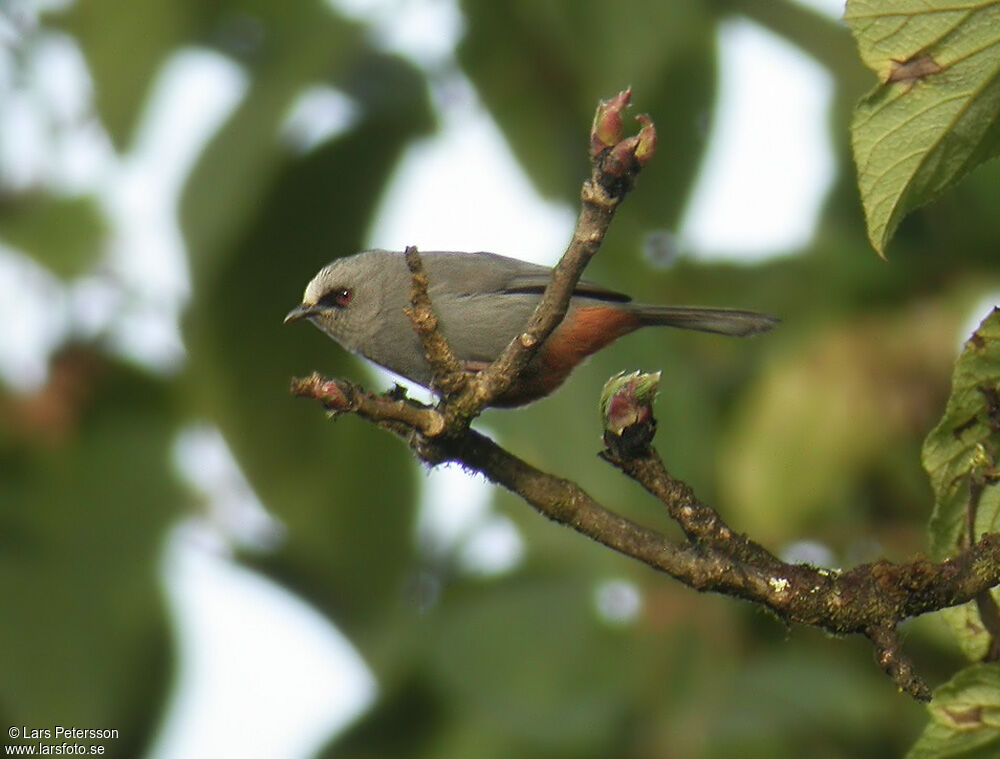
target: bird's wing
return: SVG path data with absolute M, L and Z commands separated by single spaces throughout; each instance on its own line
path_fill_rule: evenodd
M 541 295 L 551 278 L 551 271 L 547 269 L 544 273 L 517 277 L 511 280 L 503 289 L 504 293 L 536 294 Z M 580 280 L 574 289 L 574 294 L 594 299 L 622 303 L 631 301 L 630 296 L 620 292 L 612 290 L 593 282 Z
M 492 293 L 541 295 L 551 278 L 552 268 L 488 252 L 466 253 L 438 252 L 421 253 L 428 271 L 432 293 L 437 279 L 440 285 L 446 285 L 451 293 L 468 295 Z M 576 295 L 613 302 L 627 302 L 631 300 L 628 295 L 612 290 L 593 282 L 583 280 L 578 283 L 574 291 Z

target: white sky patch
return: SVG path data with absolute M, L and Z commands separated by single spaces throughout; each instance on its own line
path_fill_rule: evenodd
M 637 586 L 632 582 L 621 579 L 610 579 L 599 583 L 595 589 L 594 598 L 595 607 L 599 616 L 606 621 L 616 624 L 624 625 L 633 622 L 638 616 L 642 609 L 642 596 Z
M 74 0 L 0 0 L 0 48 L 5 46 L 16 47 L 22 42 L 29 33 L 35 33 L 39 25 L 39 15 L 44 13 L 58 10 L 69 6 Z
M 326 618 L 269 580 L 205 550 L 214 538 L 202 542 L 197 528 L 190 524 L 176 530 L 169 541 L 164 563 L 164 579 L 177 630 L 181 667 L 174 698 L 150 759 L 210 759 L 235 755 L 248 759 L 304 759 L 313 756 L 335 730 L 341 729 L 371 705 L 376 695 L 376 683 L 355 650 Z
M 383 368 L 358 358 L 357 360 L 365 366 L 373 378 L 370 387 L 387 390 L 398 384 L 406 390 L 408 397 L 428 405 L 433 405 L 436 397 L 427 389 L 403 377 Z
M 105 333 L 109 325 L 113 323 L 122 309 L 123 293 L 108 276 L 97 274 L 79 277 L 71 283 L 67 289 L 67 293 L 72 321 L 69 328 L 74 337 L 84 342 L 97 339 Z
M 780 553 L 782 560 L 790 564 L 801 563 L 810 564 L 817 567 L 831 567 L 836 566 L 837 560 L 832 550 L 824 544 L 817 541 L 807 540 L 798 540 L 790 543 L 782 548 Z
M 431 66 L 452 59 L 454 49 L 464 30 L 464 20 L 455 0 L 328 0 L 331 7 L 345 16 L 368 24 L 371 31 L 372 42 L 382 50 L 408 56 L 420 64 Z
M 524 542 L 515 524 L 504 515 L 492 515 L 482 520 L 465 542 L 458 555 L 458 565 L 465 573 L 486 577 L 499 575 L 514 570 L 522 560 L 525 552 Z
M 418 543 L 432 554 L 449 553 L 490 511 L 489 488 L 480 476 L 472 476 L 457 465 L 447 464 L 430 470 L 424 480 L 416 527 Z
M 425 250 L 491 251 L 535 262 L 553 264 L 562 253 L 576 223 L 573 209 L 540 198 L 516 162 L 498 128 L 478 104 L 457 106 L 443 114 L 441 132 L 409 149 L 393 177 L 375 217 L 380 220 L 368 239 L 371 246 L 399 250 L 412 243 Z
M 0 380 L 19 392 L 28 392 L 39 387 L 47 377 L 49 356 L 62 340 L 66 326 L 67 314 L 66 297 L 60 282 L 48 271 L 33 260 L 0 244 Z
M 846 0 L 795 0 L 801 4 L 809 7 L 824 14 L 832 19 L 838 20 L 843 18 Z
M 219 531 L 226 541 L 250 548 L 266 549 L 275 547 L 284 537 L 284 527 L 264 508 L 248 482 L 218 429 L 208 424 L 192 424 L 181 430 L 175 442 L 174 451 L 174 464 L 189 485 L 205 499 L 211 526 Z
M 835 166 L 829 142 L 827 120 L 833 89 L 831 77 L 824 69 L 795 48 L 751 21 L 737 20 L 724 22 L 720 28 L 720 97 L 706 159 L 680 229 L 684 246 L 707 258 L 758 259 L 800 248 L 811 240 L 825 197 L 834 177 Z
M 14 191 L 26 189 L 38 180 L 46 150 L 45 131 L 41 126 L 40 114 L 29 93 L 17 89 L 6 92 L 0 107 L 0 128 L 4 137 L 0 142 L 0 186 Z
M 185 353 L 179 329 L 180 312 L 188 296 L 190 288 L 185 251 L 175 209 L 182 185 L 205 143 L 239 101 L 248 83 L 240 68 L 219 54 L 192 49 L 174 54 L 164 66 L 154 84 L 136 136 L 134 147 L 109 176 L 102 196 L 116 232 L 110 246 L 110 270 L 130 296 L 124 303 L 126 317 L 114 322 L 112 341 L 120 351 L 162 371 L 177 365 Z
M 18 42 L 21 33 L 18 21 L 12 17 L 10 13 L 4 6 L 0 6 L 0 46 L 12 46 Z
M 46 104 L 48 113 L 58 122 L 70 122 L 85 118 L 92 104 L 93 90 L 81 52 L 69 35 L 49 33 L 42 36 L 31 48 L 31 54 L 28 64 L 27 76 L 34 84 L 34 91 Z
M 430 470 L 424 481 L 418 511 L 416 532 L 418 544 L 431 556 L 455 555 L 459 569 L 469 574 L 486 577 L 505 573 L 515 568 L 524 556 L 524 543 L 515 525 L 506 516 L 494 514 L 492 510 L 492 488 L 481 475 L 470 474 L 457 465 L 450 464 Z
M 41 185 L 69 194 L 88 191 L 111 159 L 112 151 L 105 135 L 93 116 L 93 91 L 82 55 L 70 36 L 49 32 L 37 32 L 37 37 L 23 50 L 20 70 L 14 74 L 13 56 L 18 55 L 13 48 L 0 47 L 0 76 L 5 96 L 0 105 L 0 168 L 0 185 L 15 189 Z
M 113 149 L 109 138 L 100 122 L 94 117 L 88 117 L 73 128 L 54 135 L 50 158 L 52 171 L 50 175 L 50 183 L 53 188 L 70 195 L 88 193 L 104 179 L 109 163 L 112 159 Z
M 358 108 L 352 99 L 337 89 L 324 85 L 307 88 L 295 100 L 281 129 L 281 138 L 290 148 L 299 153 L 304 153 L 348 130 L 355 124 L 359 115 Z
M 1000 307 L 1000 290 L 983 296 L 971 309 L 968 317 L 961 328 L 958 336 L 956 356 L 964 347 L 965 343 L 986 317 L 991 313 L 994 308 Z

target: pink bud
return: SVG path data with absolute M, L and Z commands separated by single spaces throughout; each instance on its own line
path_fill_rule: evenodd
M 591 156 L 595 157 L 605 150 L 614 146 L 621 140 L 623 131 L 621 113 L 629 104 L 632 89 L 628 88 L 609 100 L 602 100 L 596 110 L 592 126 L 591 137 Z
M 621 179 L 634 170 L 636 163 L 635 152 L 639 144 L 638 136 L 631 136 L 615 144 L 604 157 L 602 168 L 604 174 L 615 179 Z
M 601 395 L 601 412 L 605 444 L 619 456 L 637 455 L 649 445 L 655 432 L 656 422 L 653 416 L 653 404 L 655 400 L 660 376 L 659 372 L 646 374 L 638 372 L 627 374 L 623 372 L 611 378 L 606 384 Z
M 647 115 L 643 114 L 636 117 L 642 126 L 637 135 L 638 143 L 634 151 L 634 156 L 636 161 L 640 167 L 645 167 L 652 158 L 655 152 L 657 137 L 655 126 L 651 120 Z

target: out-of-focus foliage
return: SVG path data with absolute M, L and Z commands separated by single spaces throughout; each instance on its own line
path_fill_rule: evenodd
M 878 76 L 881 83 L 858 106 L 852 127 L 853 146 L 870 242 L 881 255 L 902 218 L 913 209 L 925 204 L 972 169 L 1000 152 L 1000 2 L 930 0 L 848 0 L 845 16 L 858 43 L 860 57 Z
M 414 564 L 412 532 L 415 473 L 406 450 L 385 436 L 351 423 L 336 426 L 286 394 L 289 375 L 315 368 L 317 356 L 329 356 L 321 367 L 336 374 L 349 363 L 314 334 L 281 330 L 281 319 L 317 266 L 360 245 L 378 194 L 406 143 L 432 126 L 424 81 L 409 63 L 372 51 L 357 27 L 345 22 L 322 3 L 155 3 L 150 5 L 86 0 L 52 21 L 76 36 L 91 69 L 98 113 L 119 147 L 126 149 L 161 63 L 188 44 L 207 44 L 241 64 L 248 77 L 247 92 L 200 159 L 182 199 L 183 224 L 193 276 L 193 296 L 186 322 L 187 364 L 183 373 L 143 394 L 120 382 L 101 392 L 90 437 L 48 430 L 59 418 L 61 395 L 79 392 L 89 404 L 88 375 L 71 364 L 48 393 L 39 435 L 15 437 L 3 450 L 3 612 L 0 642 L 6 653 L 0 672 L 0 712 L 9 724 L 41 726 L 54 723 L 114 727 L 131 738 L 103 744 L 111 755 L 135 756 L 159 723 L 170 663 L 162 595 L 154 575 L 167 526 L 184 513 L 168 455 L 173 436 L 188 419 L 207 419 L 219 425 L 254 488 L 287 526 L 288 542 L 264 560 L 272 573 L 312 599 L 360 642 L 377 639 L 377 619 L 395 613 L 401 587 Z M 0 237 L 64 275 L 84 270 L 98 243 L 85 215 L 94 204 L 68 202 L 35 191 L 1 197 Z M 354 128 L 301 155 L 278 138 L 280 127 L 303 86 L 334 85 L 353 98 L 360 112 Z M 12 410 L 29 403 L 10 397 Z
M 0 198 L 0 232 L 3 242 L 25 252 L 58 276 L 69 278 L 87 271 L 98 259 L 105 239 L 106 227 L 104 220 L 93 198 L 89 196 L 63 197 L 40 193 L 16 198 Z
M 379 678 L 379 701 L 323 755 L 369 757 L 645 756 L 874 757 L 902 755 L 926 719 L 872 664 L 867 644 L 782 628 L 747 605 L 695 593 L 541 518 L 505 492 L 493 504 L 517 525 L 526 549 L 523 563 L 489 579 L 464 571 L 458 553 L 427 551 L 413 537 L 419 473 L 404 445 L 351 417 L 331 424 L 317 407 L 287 396 L 288 377 L 314 370 L 333 375 L 358 373 L 360 365 L 315 330 L 282 328 L 281 321 L 319 265 L 363 246 L 381 194 L 403 150 L 435 129 L 429 88 L 447 102 L 449 67 L 424 68 L 376 49 L 371 28 L 339 17 L 325 2 L 83 0 L 42 23 L 75 39 L 93 76 L 96 114 L 120 156 L 131 150 L 156 76 L 175 53 L 198 46 L 228 57 L 246 76 L 245 91 L 187 176 L 178 210 L 193 288 L 182 326 L 187 358 L 177 373 L 162 375 L 122 365 L 100 340 L 59 354 L 44 388 L 25 396 L 0 386 L 0 717 L 9 724 L 75 723 L 119 728 L 129 739 L 105 744 L 111 756 L 136 756 L 159 724 L 172 658 L 156 567 L 166 531 L 188 503 L 169 465 L 175 432 L 194 419 L 217 424 L 261 500 L 286 527 L 287 539 L 272 552 L 241 557 L 313 603 L 344 630 Z M 751 530 L 777 551 L 796 539 L 822 543 L 841 565 L 877 554 L 900 560 L 926 548 L 921 528 L 931 501 L 919 456 L 921 440 L 944 406 L 959 325 L 998 278 L 1000 169 L 991 164 L 900 225 L 896 239 L 902 254 L 890 266 L 870 255 L 847 143 L 853 104 L 869 85 L 846 28 L 788 0 L 575 2 L 464 0 L 465 32 L 456 60 L 536 187 L 547 196 L 575 204 L 586 166 L 587 133 L 595 103 L 631 83 L 636 105 L 658 124 L 659 151 L 623 208 L 588 275 L 646 301 L 754 307 L 783 317 L 781 329 L 753 342 L 656 331 L 628 337 L 581 368 L 558 394 L 521 411 L 489 411 L 483 419 L 520 457 L 579 482 L 613 509 L 657 528 L 672 529 L 657 503 L 593 456 L 600 444 L 597 397 L 605 379 L 625 369 L 661 370 L 656 443 L 670 466 L 741 530 Z M 639 245 L 649 231 L 676 231 L 707 144 L 717 99 L 716 38 L 721 22 L 749 17 L 826 65 L 837 85 L 830 120 L 839 173 L 810 246 L 762 265 L 708 264 L 683 256 L 669 267 L 643 260 Z M 39 185 L 16 190 L 0 180 L 0 238 L 64 278 L 98 272 L 106 229 L 100 204 Z M 308 150 L 291 147 L 279 133 L 298 95 L 317 84 L 333 87 L 352 100 L 357 118 Z M 907 645 L 936 683 L 950 678 L 960 656 L 933 623 L 910 627 Z M 617 620 L 600 601 L 609 577 L 629 581 L 641 595 L 640 609 Z
M 119 150 L 127 148 L 135 131 L 150 85 L 164 61 L 180 45 L 193 43 L 200 35 L 213 30 L 212 9 L 219 3 L 200 3 L 189 0 L 150 0 L 141 4 L 120 0 L 89 0 L 71 6 L 67 12 L 51 19 L 52 23 L 72 34 L 85 54 L 95 86 L 95 106 L 105 128 Z M 239 3 L 233 3 L 231 13 L 234 17 L 240 12 Z
M 928 707 L 931 718 L 925 730 L 907 755 L 907 759 L 947 759 L 953 757 L 965 759 L 990 759 L 1000 753 L 1000 665 L 991 663 L 970 666 L 957 674 L 953 679 L 936 690 Z
M 9 726 L 51 729 L 51 725 L 82 726 L 116 726 L 124 737 L 107 748 L 126 756 L 140 750 L 148 732 L 155 727 L 169 673 L 166 651 L 168 638 L 157 580 L 158 553 L 181 496 L 168 465 L 173 423 L 167 386 L 86 349 L 72 349 L 54 359 L 49 384 L 33 395 L 19 398 L 4 397 L 0 405 L 0 586 L 4 589 L 0 611 L 0 644 L 5 652 L 0 672 L 0 718 Z
M 857 486 L 881 451 L 899 449 L 916 429 L 925 429 L 939 413 L 938 394 L 948 378 L 942 373 L 954 353 L 954 338 L 961 326 L 962 303 L 916 303 L 891 315 L 867 316 L 816 331 L 809 347 L 771 363 L 729 430 L 720 461 L 732 462 L 719 473 L 723 503 L 749 531 L 762 539 L 793 540 L 818 522 L 828 521 L 831 504 L 842 515 L 857 507 Z M 783 483 L 780 489 L 773 488 L 775 480 Z
M 638 95 L 637 107 L 643 112 L 672 116 L 655 118 L 659 144 L 669 150 L 670 161 L 661 161 L 661 170 L 643 174 L 642 191 L 634 194 L 614 225 L 615 234 L 637 237 L 636 216 L 672 228 L 676 225 L 700 159 L 715 97 L 715 14 L 708 2 L 652 3 L 642 0 L 625 0 L 612 9 L 598 0 L 568 3 L 555 0 L 520 0 L 510 3 L 464 2 L 469 28 L 459 50 L 460 58 L 483 100 L 505 132 L 511 146 L 539 188 L 546 195 L 569 199 L 577 197 L 582 175 L 587 171 L 586 134 L 579 124 L 589 124 L 596 104 L 595 93 L 610 96 L 629 84 Z

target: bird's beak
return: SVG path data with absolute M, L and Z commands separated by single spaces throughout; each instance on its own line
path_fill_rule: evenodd
M 286 316 L 283 323 L 287 324 L 295 321 L 321 313 L 323 309 L 313 304 L 309 304 L 303 303 L 292 309 Z

